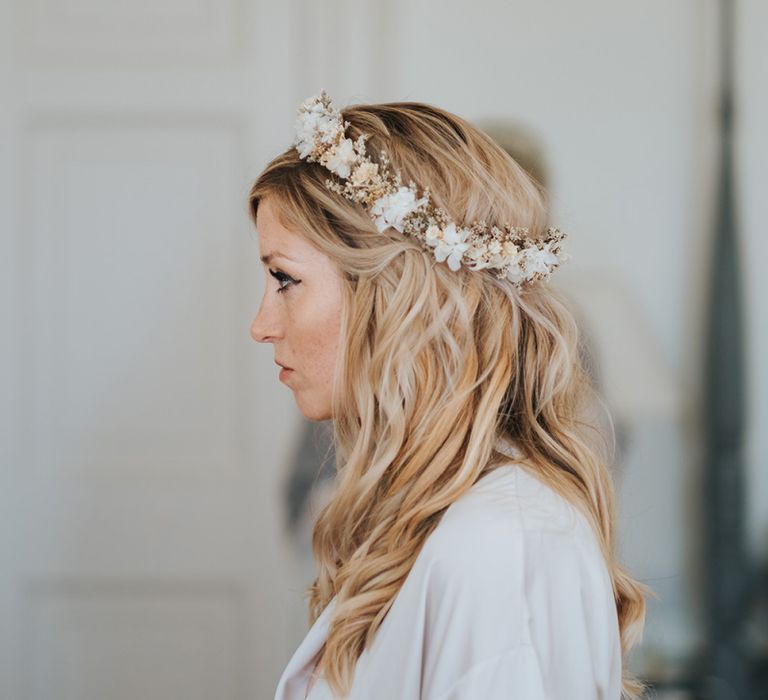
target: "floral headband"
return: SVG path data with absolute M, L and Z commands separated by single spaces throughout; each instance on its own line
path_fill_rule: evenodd
M 298 108 L 295 146 L 301 158 L 311 162 L 318 162 L 343 181 L 326 180 L 326 187 L 348 199 L 361 204 L 367 209 L 380 233 L 391 227 L 420 241 L 424 249 L 432 251 L 437 262 L 446 261 L 451 270 L 458 271 L 462 265 L 473 270 L 490 268 L 498 278 L 507 278 L 517 287 L 541 279 L 548 279 L 551 272 L 570 256 L 560 251 L 560 245 L 566 234 L 555 228 L 549 228 L 542 240 L 532 240 L 527 228 L 489 226 L 484 222 L 474 222 L 468 227 L 458 227 L 445 210 L 431 203 L 428 189 L 418 198 L 415 182 L 403 187 L 399 171 L 393 175 L 389 171 L 389 160 L 385 151 L 380 152 L 380 163 L 375 163 L 366 155 L 365 142 L 369 135 L 363 134 L 354 142 L 344 134 L 349 123 L 344 121 L 325 91 L 308 99 Z

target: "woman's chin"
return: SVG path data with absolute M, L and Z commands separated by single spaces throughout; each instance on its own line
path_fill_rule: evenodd
M 294 390 L 297 406 L 303 417 L 307 420 L 315 422 L 325 421 L 331 418 L 331 413 L 328 407 L 322 406 L 315 404 L 302 401 L 295 390 Z

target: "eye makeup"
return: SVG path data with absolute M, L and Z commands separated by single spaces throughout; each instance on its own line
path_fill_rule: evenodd
M 282 293 L 292 285 L 294 284 L 298 284 L 301 280 L 296 280 L 291 277 L 282 271 L 269 269 L 269 274 L 280 282 L 280 285 L 277 290 L 278 293 Z

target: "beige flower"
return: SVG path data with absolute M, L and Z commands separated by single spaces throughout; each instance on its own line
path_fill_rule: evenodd
M 503 252 L 503 256 L 510 258 L 516 258 L 519 254 L 519 250 L 515 243 L 511 241 L 506 241 L 502 244 Z
M 367 161 L 363 162 L 353 171 L 350 179 L 353 186 L 359 187 L 366 184 L 375 178 L 378 173 L 378 164 Z

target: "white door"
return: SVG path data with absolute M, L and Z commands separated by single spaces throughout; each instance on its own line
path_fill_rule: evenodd
M 11 700 L 136 700 L 268 698 L 296 642 L 297 621 L 307 619 L 301 594 L 308 581 L 291 579 L 291 544 L 282 532 L 284 470 L 302 423 L 289 391 L 277 381 L 271 346 L 256 346 L 248 335 L 264 282 L 246 207 L 248 186 L 268 158 L 289 144 L 297 101 L 323 87 L 340 89 L 370 75 L 368 60 L 335 66 L 324 41 L 312 34 L 319 21 L 342 33 L 354 22 L 354 50 L 379 51 L 382 43 L 365 41 L 372 16 L 343 2 L 320 12 L 319 5 L 221 0 L 67 0 L 0 0 L 0 333 L 0 698 Z

